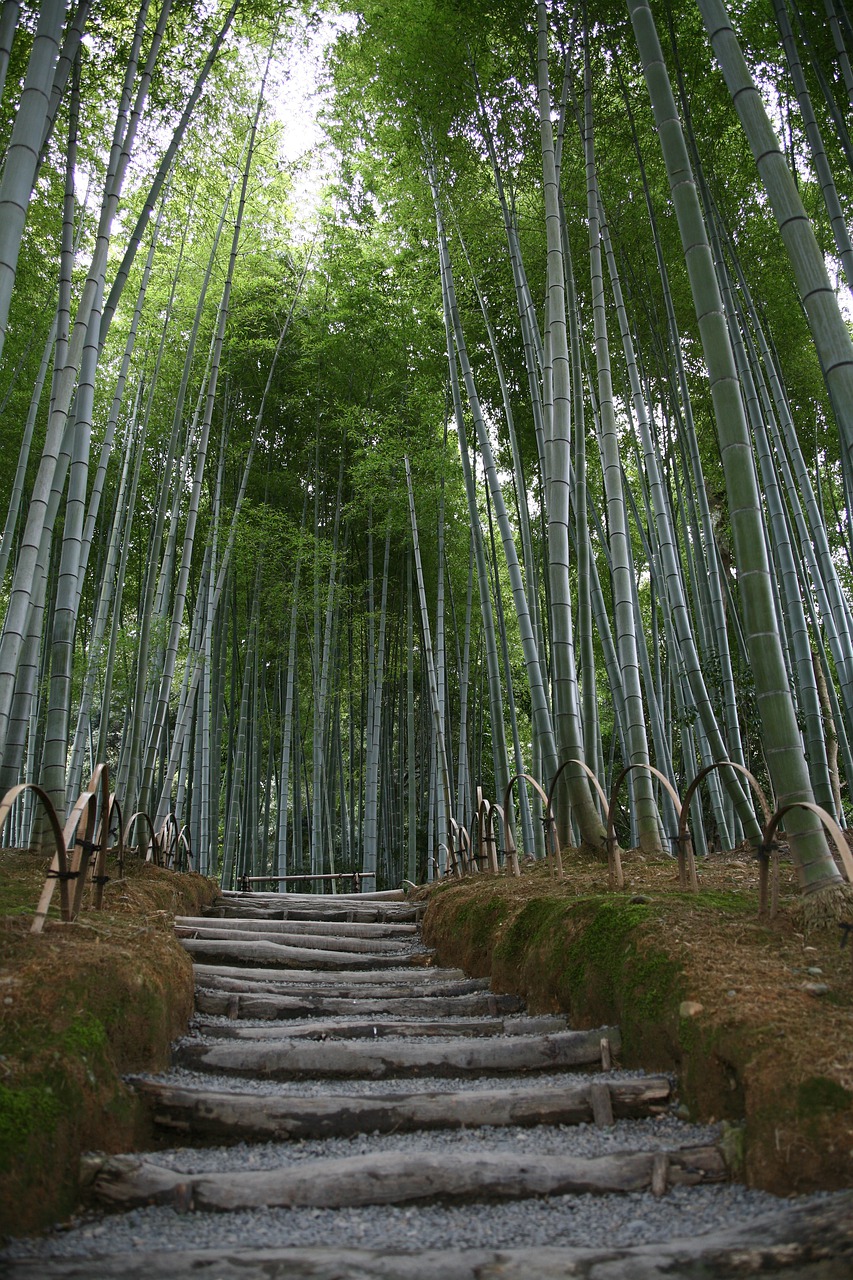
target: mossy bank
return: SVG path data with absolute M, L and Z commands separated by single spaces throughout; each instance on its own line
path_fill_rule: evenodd
M 214 886 L 203 878 L 136 864 L 120 880 L 112 867 L 103 912 L 84 911 L 76 923 L 64 925 L 50 918 L 41 937 L 28 933 L 44 870 L 42 858 L 4 850 L 0 870 L 0 1234 L 23 1234 L 65 1217 L 78 1204 L 80 1154 L 88 1149 L 122 1150 L 145 1140 L 144 1117 L 133 1092 L 121 1080 L 124 1073 L 167 1066 L 171 1041 L 185 1029 L 192 1009 L 193 989 L 191 962 L 172 934 L 175 912 L 193 913 L 213 897 Z
M 564 1011 L 579 1028 L 615 1022 L 622 1026 L 622 1065 L 678 1072 L 680 1099 L 694 1119 L 725 1121 L 730 1158 L 746 1183 L 778 1193 L 847 1187 L 853 1183 L 853 997 L 849 957 L 839 950 L 837 937 L 807 938 L 797 930 L 796 900 L 792 897 L 772 927 L 757 921 L 754 892 L 707 886 L 697 896 L 683 894 L 635 865 L 629 892 L 611 895 L 587 876 L 557 882 L 535 872 L 517 880 L 485 876 L 435 887 L 431 892 L 424 927 L 425 941 L 436 947 L 441 964 L 459 964 L 476 976 L 489 976 L 494 990 L 521 994 L 533 1012 Z

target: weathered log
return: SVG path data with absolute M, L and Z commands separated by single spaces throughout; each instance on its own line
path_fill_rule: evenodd
M 594 1082 L 590 1087 L 589 1092 L 594 1121 L 597 1127 L 610 1127 L 614 1121 L 613 1099 L 611 1085 L 607 1082 Z
M 223 979 L 236 980 L 240 988 L 248 990 L 260 985 L 270 990 L 293 993 L 299 987 L 318 993 L 342 994 L 345 990 L 374 988 L 378 992 L 394 996 L 395 988 L 408 995 L 420 991 L 433 994 L 450 990 L 459 994 L 489 989 L 489 980 L 466 978 L 462 970 L 413 967 L 407 970 L 387 970 L 378 975 L 368 971 L 346 970 L 331 972 L 312 969 L 286 970 L 267 967 L 257 968 L 195 962 L 193 968 L 197 981 Z
M 350 903 L 402 903 L 407 901 L 407 894 L 401 889 L 377 891 L 341 893 L 312 893 L 264 891 L 220 890 L 217 899 L 231 902 L 244 900 L 249 902 L 260 901 L 276 903 L 293 903 L 322 906 L 327 904 Z
M 508 995 L 494 995 L 488 992 L 446 996 L 429 994 L 408 997 L 365 996 L 362 988 L 357 998 L 347 998 L 336 995 L 280 995 L 277 990 L 242 993 L 236 980 L 223 979 L 221 983 L 234 982 L 235 989 L 196 987 L 196 1009 L 203 1014 L 223 1014 L 234 1018 L 287 1019 L 316 1015 L 358 1015 L 387 1014 L 391 1016 L 460 1016 L 514 1013 L 524 1008 L 519 997 Z
M 444 1198 L 478 1200 L 573 1194 L 637 1193 L 650 1187 L 654 1157 L 653 1152 L 632 1152 L 586 1158 L 482 1152 L 418 1153 L 414 1155 L 393 1152 L 325 1160 L 297 1161 L 292 1167 L 221 1174 L 188 1174 L 175 1172 L 135 1156 L 117 1156 L 106 1159 L 93 1184 L 96 1199 L 113 1207 L 129 1208 L 149 1204 L 173 1204 L 181 1210 L 226 1211 L 263 1207 L 345 1207 L 374 1204 L 395 1204 Z M 674 1186 L 723 1181 L 728 1176 L 724 1159 L 718 1146 L 678 1148 L 670 1153 L 669 1178 Z
M 175 933 L 179 939 L 201 940 L 211 942 L 223 942 L 234 945 L 262 943 L 273 946 L 362 955 L 373 957 L 394 957 L 399 965 L 427 963 L 435 951 L 425 948 L 414 949 L 407 940 L 366 939 L 341 936 L 330 937 L 318 934 L 298 934 L 274 933 L 258 930 L 228 930 L 219 928 L 176 926 Z
M 191 1069 L 284 1079 L 288 1078 L 358 1076 L 373 1078 L 413 1075 L 438 1076 L 490 1074 L 535 1070 L 552 1070 L 598 1062 L 600 1031 L 567 1031 L 548 1036 L 524 1036 L 495 1039 L 461 1038 L 437 1044 L 412 1041 L 350 1042 L 324 1042 L 321 1046 L 310 1041 L 285 1039 L 278 1042 L 248 1041 L 227 1041 L 217 1044 L 181 1043 L 175 1051 L 175 1062 Z M 618 1028 L 608 1031 L 614 1045 L 618 1043 Z
M 500 1276 L 502 1280 L 659 1280 L 704 1280 L 754 1276 L 784 1280 L 848 1280 L 853 1271 L 853 1192 L 844 1192 L 803 1206 L 792 1202 L 734 1228 L 631 1248 L 619 1248 L 610 1244 L 592 1249 L 550 1246 L 542 1247 L 398 1251 L 390 1248 L 360 1249 L 349 1244 L 344 1247 L 266 1248 L 217 1247 L 212 1249 L 146 1251 L 68 1258 L 4 1259 L 6 1280 L 143 1280 L 196 1280 L 200 1275 L 222 1280 L 337 1280 L 357 1274 L 360 1280 L 479 1280 Z
M 322 935 L 332 937 L 359 937 L 364 939 L 413 940 L 418 933 L 418 925 L 406 923 L 377 923 L 315 921 L 271 920 L 247 918 L 241 921 L 239 917 L 218 920 L 215 926 L 211 924 L 211 918 L 203 916 L 178 916 L 175 920 L 176 928 L 215 928 L 229 931 L 250 930 L 276 934 L 281 933 Z
M 344 970 L 369 970 L 373 972 L 423 966 L 422 954 L 389 955 L 372 952 L 366 954 L 336 949 L 325 950 L 302 945 L 292 946 L 278 942 L 219 939 L 204 939 L 185 937 L 180 939 L 182 946 L 193 956 L 201 956 L 209 960 L 221 959 L 226 964 L 266 965 L 271 967 L 298 970 L 309 966 L 315 969 L 333 972 Z
M 229 1142 L 350 1136 L 366 1132 L 395 1132 L 422 1129 L 575 1124 L 589 1121 L 593 1114 L 591 1088 L 581 1085 L 542 1088 L 531 1085 L 502 1089 L 360 1095 L 332 1094 L 311 1097 L 206 1091 L 143 1079 L 133 1082 L 157 1126 L 205 1141 Z M 671 1096 L 667 1077 L 657 1076 L 613 1082 L 610 1091 L 614 1114 L 620 1118 L 648 1116 L 662 1110 Z
M 321 918 L 387 921 L 417 921 L 424 914 L 425 904 L 408 901 L 401 897 L 386 897 L 380 895 L 242 894 L 228 893 L 217 897 L 204 914 L 222 911 L 233 916 L 244 912 L 248 915 L 260 912 L 273 912 L 280 920 L 292 914 L 298 918 L 311 919 Z
M 244 1040 L 279 1040 L 285 1038 L 297 1038 L 317 1040 L 340 1039 L 369 1039 L 392 1037 L 485 1037 L 499 1035 L 544 1035 L 567 1030 L 566 1018 L 554 1015 L 507 1019 L 486 1016 L 474 1019 L 432 1019 L 410 1020 L 389 1018 L 384 1011 L 378 1016 L 365 1016 L 358 1020 L 330 1021 L 317 1018 L 303 1023 L 274 1024 L 262 1026 L 233 1023 L 229 1025 L 197 1018 L 193 1024 L 193 1031 L 205 1037 Z
M 308 922 L 319 920 L 342 923 L 417 922 L 424 913 L 413 907 L 401 906 L 394 909 L 380 904 L 348 907 L 344 905 L 315 908 L 304 906 L 292 906 L 288 907 L 252 905 L 247 903 L 234 904 L 221 902 L 202 909 L 202 914 L 207 917 L 225 917 L 239 919 L 249 919 L 294 920 Z

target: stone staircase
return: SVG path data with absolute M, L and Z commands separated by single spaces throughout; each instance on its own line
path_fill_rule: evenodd
M 204 918 L 178 918 L 175 927 L 195 966 L 197 1015 L 191 1036 L 176 1045 L 174 1071 L 134 1081 L 164 1142 L 179 1144 L 179 1151 L 90 1158 L 91 1195 L 100 1206 L 132 1212 L 153 1204 L 185 1216 L 187 1248 L 159 1249 L 139 1238 L 127 1257 L 93 1248 L 85 1261 L 17 1262 L 11 1274 L 33 1276 L 242 1278 L 361 1277 L 463 1278 L 581 1276 L 603 1280 L 736 1274 L 707 1268 L 709 1255 L 744 1259 L 755 1245 L 754 1225 L 641 1249 L 612 1248 L 605 1237 L 600 1248 L 420 1248 L 417 1217 L 431 1204 L 477 1203 L 485 1216 L 494 1202 L 532 1203 L 542 1197 L 684 1194 L 684 1189 L 727 1180 L 725 1160 L 717 1143 L 673 1142 L 671 1118 L 661 1139 L 652 1119 L 670 1112 L 670 1080 L 612 1070 L 620 1048 L 618 1027 L 571 1030 L 563 1017 L 529 1017 L 516 997 L 491 993 L 488 982 L 437 965 L 419 938 L 420 907 L 393 893 L 367 895 L 223 894 Z M 339 1242 L 306 1247 L 260 1246 L 249 1234 L 223 1250 L 193 1229 L 210 1215 L 277 1209 L 341 1210 L 382 1205 L 412 1207 L 412 1249 L 341 1247 Z M 796 1213 L 765 1223 L 762 1258 L 780 1240 L 778 1257 L 787 1268 Z M 606 1149 L 588 1155 L 575 1151 L 570 1126 L 607 1133 Z M 647 1140 L 619 1140 L 627 1120 L 650 1117 Z M 521 1136 L 514 1146 L 483 1143 L 504 1128 Z M 341 1140 L 359 1141 L 356 1154 L 341 1154 Z

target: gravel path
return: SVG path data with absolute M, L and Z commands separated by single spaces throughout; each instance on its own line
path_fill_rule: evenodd
M 741 1225 L 785 1206 L 784 1200 L 735 1184 L 670 1187 L 666 1193 L 587 1194 L 481 1203 L 426 1202 L 394 1206 L 241 1210 L 227 1213 L 177 1212 L 173 1207 L 147 1207 L 109 1216 L 93 1211 L 39 1238 L 11 1241 L 0 1253 L 0 1262 L 21 1259 L 116 1257 L 116 1276 L 122 1275 L 120 1255 L 141 1251 L 205 1249 L 328 1247 L 395 1250 L 416 1255 L 425 1250 L 556 1247 L 629 1247 L 705 1235 Z M 254 1172 L 299 1166 L 300 1162 L 394 1152 L 404 1155 L 464 1152 L 588 1158 L 632 1152 L 659 1152 L 687 1146 L 708 1147 L 720 1142 L 720 1127 L 685 1124 L 673 1109 L 648 1119 L 621 1120 L 610 1128 L 592 1124 L 452 1129 L 383 1134 L 367 1131 L 352 1137 L 216 1146 L 186 1146 L 154 1150 L 145 1159 L 180 1174 Z M 543 1090 L 642 1077 L 641 1071 L 549 1071 L 487 1077 L 378 1079 L 275 1081 L 175 1068 L 163 1074 L 135 1077 L 188 1088 L 284 1099 L 470 1092 L 523 1085 Z M 252 1022 L 205 1016 L 207 1024 L 251 1028 Z M 325 1022 L 353 1023 L 359 1017 L 349 1014 Z M 447 1043 L 447 1037 L 424 1037 L 418 1043 Z M 195 1033 L 194 1042 L 222 1043 Z M 371 1011 L 362 1021 L 375 1022 L 382 1015 Z M 470 1026 L 471 1016 L 461 1015 L 459 1021 Z M 256 1024 L 267 1032 L 270 1021 Z
M 305 1097 L 352 1095 L 376 1095 L 419 1092 L 457 1092 L 493 1088 L 508 1088 L 515 1084 L 535 1085 L 542 1088 L 589 1083 L 591 1074 L 580 1072 L 535 1072 L 524 1076 L 502 1075 L 452 1078 L 440 1077 L 407 1077 L 403 1079 L 290 1080 L 284 1081 L 194 1071 L 176 1066 L 168 1072 L 159 1074 L 139 1074 L 133 1078 L 153 1080 L 168 1084 L 207 1090 L 254 1094 L 279 1097 L 290 1095 Z M 609 1080 L 642 1078 L 644 1071 L 621 1071 L 608 1073 L 596 1073 L 596 1079 Z
M 678 1146 L 711 1144 L 719 1140 L 718 1127 L 685 1125 L 671 1115 L 654 1118 L 623 1121 L 612 1129 L 597 1128 L 591 1124 L 548 1126 L 534 1128 L 502 1127 L 423 1131 L 395 1134 L 361 1134 L 351 1138 L 305 1139 L 282 1143 L 237 1144 L 226 1147 L 177 1148 L 152 1154 L 156 1163 L 184 1173 L 218 1173 L 230 1170 L 269 1169 L 312 1159 L 346 1157 L 392 1151 L 413 1153 L 470 1150 L 545 1155 L 568 1155 L 589 1157 L 623 1151 L 666 1150 Z
M 648 1193 L 599 1196 L 584 1195 L 491 1204 L 450 1205 L 436 1204 L 405 1208 L 373 1207 L 341 1209 L 269 1209 L 222 1214 L 180 1214 L 169 1208 L 146 1208 L 118 1216 L 81 1219 L 70 1229 L 33 1240 L 18 1240 L 0 1254 L 0 1258 L 86 1256 L 92 1253 L 120 1253 L 142 1249 L 327 1246 L 398 1249 L 404 1251 L 485 1247 L 565 1246 L 598 1247 L 604 1244 L 622 1247 L 712 1233 L 785 1206 L 784 1200 L 734 1184 L 709 1187 L 674 1188 L 661 1200 Z

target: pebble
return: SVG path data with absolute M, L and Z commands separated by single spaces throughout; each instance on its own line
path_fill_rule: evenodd
M 237 1243 L 255 1248 L 328 1246 L 370 1248 L 416 1252 L 428 1249 L 448 1249 L 552 1246 L 599 1247 L 627 1247 L 701 1235 L 735 1226 L 782 1208 L 788 1201 L 735 1184 L 700 1187 L 674 1187 L 660 1200 L 647 1193 L 565 1196 L 487 1204 L 430 1204 L 414 1207 L 371 1206 L 345 1209 L 265 1209 L 222 1214 L 179 1214 L 169 1208 L 145 1208 L 103 1218 L 97 1242 L 97 1254 L 117 1254 L 139 1249 L 227 1248 Z M 85 1258 L 92 1255 L 92 1220 L 78 1222 L 70 1231 L 10 1243 L 0 1258 L 49 1257 Z M 826 1197 L 811 1197 L 813 1203 Z

